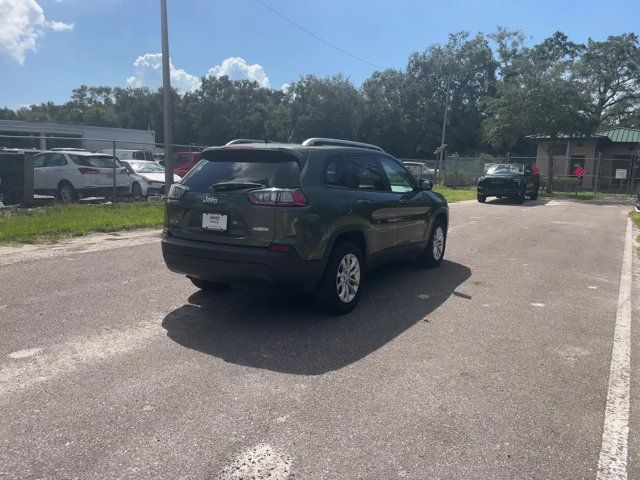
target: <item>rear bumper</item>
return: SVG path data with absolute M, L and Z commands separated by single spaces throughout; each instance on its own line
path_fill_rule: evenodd
M 162 242 L 162 250 L 165 263 L 171 271 L 192 277 L 240 287 L 277 289 L 307 291 L 314 289 L 319 282 L 323 272 L 323 261 L 304 261 L 294 252 L 272 252 L 264 248 L 235 246 L 183 239 L 164 235 Z

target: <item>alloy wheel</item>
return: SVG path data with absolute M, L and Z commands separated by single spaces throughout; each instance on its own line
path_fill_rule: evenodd
M 339 265 L 336 277 L 336 285 L 338 296 L 343 303 L 349 303 L 355 298 L 359 288 L 361 276 L 361 271 L 358 259 L 356 255 L 349 253 L 343 257 Z

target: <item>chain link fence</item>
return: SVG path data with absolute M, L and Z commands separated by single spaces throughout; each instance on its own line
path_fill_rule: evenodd
M 448 155 L 443 159 L 400 159 L 416 177 L 416 173 L 427 171 L 428 175 L 422 174 L 420 178 L 427 178 L 441 185 L 453 188 L 469 188 L 475 186 L 479 177 L 485 173 L 490 166 L 501 163 L 521 163 L 538 167 L 542 189 L 552 182 L 551 190 L 557 192 L 569 192 L 588 191 L 596 193 L 631 195 L 636 193 L 640 185 L 640 161 L 633 157 L 612 158 L 575 156 L 557 156 L 542 159 L 534 157 L 496 157 L 484 156 L 476 157 Z M 552 164 L 551 180 L 549 173 Z
M 37 137 L 24 135 L 0 135 L 0 205 L 44 203 L 63 199 L 61 185 L 71 185 L 71 198 L 75 201 L 109 201 L 114 202 L 146 199 L 164 194 L 164 180 L 143 182 L 137 172 L 131 170 L 129 161 L 148 160 L 160 174 L 164 160 L 164 145 L 156 143 L 58 136 Z M 413 175 L 452 188 L 472 188 L 491 165 L 501 163 L 522 163 L 537 166 L 541 177 L 541 187 L 545 189 L 551 180 L 552 191 L 565 192 L 587 191 L 627 195 L 635 193 L 640 185 L 640 164 L 636 157 L 613 156 L 613 158 L 572 156 L 553 156 L 549 158 L 473 156 L 448 155 L 443 158 L 420 159 L 400 158 Z M 204 145 L 188 144 L 173 144 L 172 149 L 175 175 L 182 176 L 197 162 Z M 92 175 L 91 165 L 75 164 L 74 150 L 79 153 L 76 157 L 92 152 L 118 158 L 118 163 L 111 162 L 111 172 L 104 175 Z
M 45 204 L 55 201 L 92 202 L 116 202 L 160 198 L 164 193 L 164 145 L 155 143 L 61 136 L 38 137 L 23 135 L 0 135 L 0 205 L 20 204 L 24 205 Z M 206 146 L 194 144 L 172 144 L 173 167 L 176 181 L 185 174 L 199 159 L 200 153 Z

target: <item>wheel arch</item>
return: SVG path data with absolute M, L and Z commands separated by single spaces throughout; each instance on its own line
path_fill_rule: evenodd
M 351 241 L 359 247 L 363 256 L 363 261 L 366 261 L 368 254 L 366 234 L 360 227 L 342 227 L 333 234 L 325 252 L 324 261 L 326 262 L 334 248 L 339 243 L 345 241 Z

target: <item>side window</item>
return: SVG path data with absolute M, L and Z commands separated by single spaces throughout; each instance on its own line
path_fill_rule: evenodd
M 354 189 L 380 191 L 386 190 L 384 180 L 377 163 L 374 157 L 363 155 L 346 155 L 339 157 L 333 157 L 329 159 L 325 174 L 325 184 L 330 185 Z
M 34 169 L 35 168 L 40 168 L 44 167 L 45 161 L 47 154 L 42 154 L 34 157 L 33 162 Z
M 63 154 L 51 154 L 48 158 L 46 164 L 46 166 L 56 167 L 63 166 L 67 165 L 67 162 Z
M 415 179 L 408 173 L 406 169 L 397 162 L 387 157 L 381 157 L 380 159 L 384 170 L 388 178 L 392 192 L 401 193 L 405 193 L 414 191 L 416 187 Z

